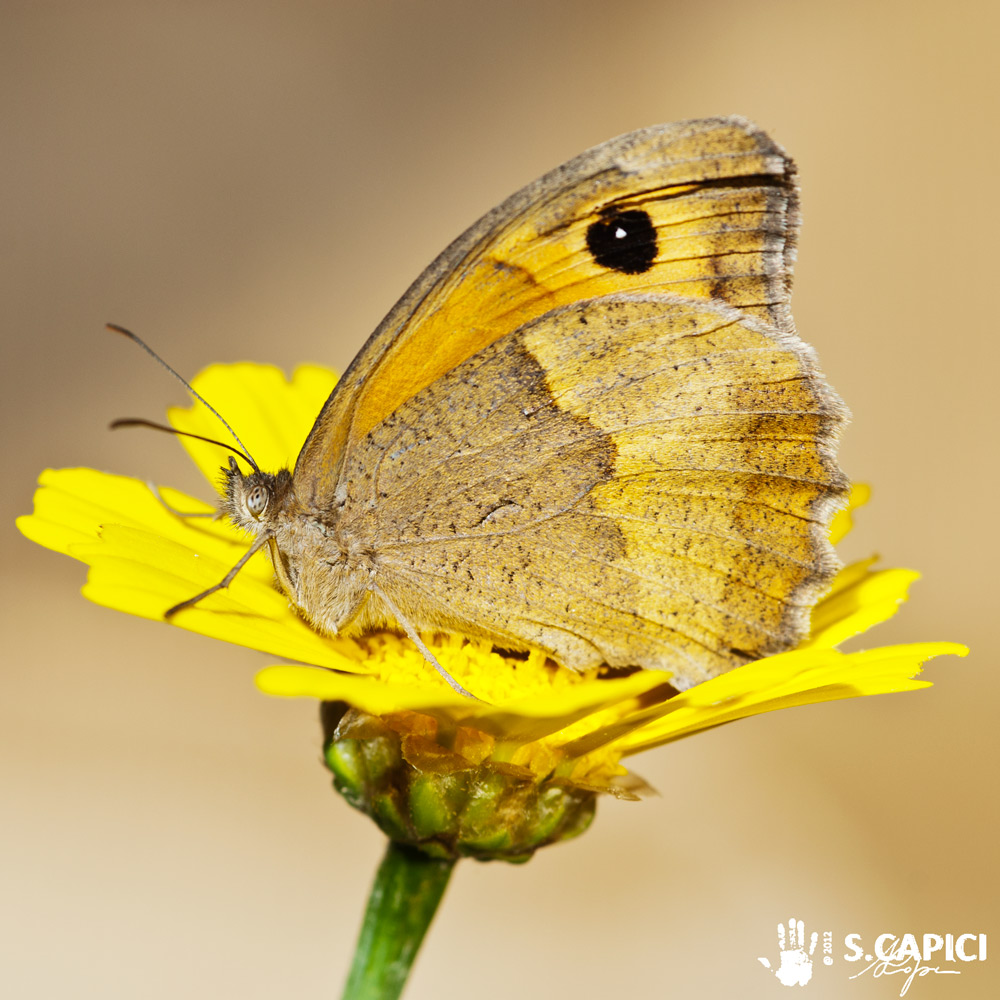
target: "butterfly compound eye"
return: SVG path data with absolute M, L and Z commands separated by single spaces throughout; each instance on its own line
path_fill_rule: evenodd
M 256 519 L 259 519 L 265 510 L 269 501 L 269 492 L 266 487 L 257 484 L 249 493 L 246 498 L 245 503 L 246 510 Z

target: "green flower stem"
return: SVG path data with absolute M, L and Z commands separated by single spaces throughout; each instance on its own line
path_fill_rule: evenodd
M 351 970 L 341 1000 L 394 1000 L 401 995 L 410 969 L 449 880 L 456 860 L 432 858 L 417 850 L 390 840 L 372 887 Z

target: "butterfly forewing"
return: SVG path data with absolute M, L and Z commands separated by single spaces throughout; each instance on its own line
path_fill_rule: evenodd
M 793 164 L 767 135 L 741 118 L 722 118 L 660 126 L 631 133 L 597 146 L 518 192 L 461 235 L 416 281 L 361 350 L 325 406 L 296 464 L 296 487 L 299 495 L 321 506 L 334 496 L 346 452 L 403 402 L 485 346 L 556 307 L 605 294 L 658 291 L 727 302 L 783 328 L 789 327 L 788 294 L 797 212 Z

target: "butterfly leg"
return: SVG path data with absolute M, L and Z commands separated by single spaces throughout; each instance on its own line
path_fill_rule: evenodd
M 399 623 L 408 637 L 412 640 L 424 657 L 437 671 L 453 690 L 463 696 L 476 701 L 483 702 L 461 685 L 458 681 L 453 678 L 434 656 L 420 637 L 418 633 L 382 589 L 372 582 L 371 587 L 372 592 L 376 593 Z
M 208 596 L 222 589 L 226 589 L 242 568 L 256 552 L 260 550 L 271 538 L 267 535 L 261 535 L 232 568 L 221 581 L 192 598 L 176 604 L 164 612 L 164 618 L 168 620 L 180 611 L 194 606 Z

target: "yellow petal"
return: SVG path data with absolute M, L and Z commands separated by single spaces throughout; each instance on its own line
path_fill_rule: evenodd
M 915 571 L 899 568 L 874 571 L 870 568 L 875 559 L 869 559 L 844 568 L 835 580 L 831 592 L 813 608 L 810 636 L 800 644 L 799 649 L 826 647 L 831 648 L 893 616 L 908 597 L 908 587 L 921 576 Z
M 788 707 L 844 698 L 912 690 L 930 686 L 930 682 L 914 679 L 927 659 L 944 654 L 963 656 L 969 651 L 963 645 L 941 642 L 891 646 L 849 654 L 830 649 L 799 650 L 766 658 L 736 669 L 697 686 L 648 711 L 641 727 L 623 736 L 614 746 L 628 755 L 740 718 Z
M 853 482 L 847 506 L 835 514 L 831 523 L 830 532 L 831 543 L 835 545 L 839 543 L 853 527 L 853 514 L 856 509 L 869 501 L 871 494 L 871 488 L 866 484 Z
M 327 701 L 342 700 L 361 710 L 374 714 L 407 710 L 421 710 L 445 716 L 454 721 L 475 720 L 475 726 L 502 741 L 521 744 L 536 741 L 605 711 L 627 714 L 635 708 L 642 696 L 659 687 L 668 689 L 669 675 L 653 671 L 643 671 L 627 677 L 614 679 L 580 678 L 578 683 L 541 693 L 493 704 L 471 701 L 458 695 L 442 683 L 410 684 L 396 680 L 350 677 L 309 667 L 276 665 L 264 669 L 256 677 L 257 688 L 268 694 L 284 697 L 304 697 Z M 445 668 L 476 694 L 477 687 L 447 654 L 447 650 L 435 646 L 435 652 Z M 435 677 L 430 666 L 424 662 L 422 668 L 429 680 Z
M 498 738 L 510 741 L 532 742 L 578 725 L 588 730 L 607 721 L 608 714 L 615 718 L 633 715 L 645 699 L 661 700 L 673 693 L 668 672 L 644 670 L 622 678 L 587 678 L 570 687 L 530 696 L 486 710 L 481 714 L 479 724 Z
M 145 483 L 84 468 L 43 472 L 35 499 L 35 514 L 18 519 L 18 527 L 32 540 L 78 559 L 92 567 L 83 594 L 96 603 L 155 620 L 163 620 L 164 611 L 219 582 L 246 551 L 248 541 L 227 523 L 209 519 L 184 520 L 169 512 Z M 304 623 L 272 585 L 273 573 L 266 556 L 260 552 L 242 569 L 229 588 L 207 598 L 203 604 L 179 613 L 172 621 L 183 628 L 281 656 L 346 670 L 364 670 L 354 643 L 321 637 Z M 211 509 L 174 490 L 165 497 L 180 510 Z
M 424 710 L 454 708 L 460 710 L 462 715 L 474 713 L 476 704 L 447 688 L 399 683 L 388 684 L 377 678 L 352 676 L 342 673 L 302 666 L 278 665 L 265 668 L 257 674 L 255 680 L 260 691 L 274 696 L 315 698 L 322 701 L 344 701 L 356 708 L 374 715 L 407 710 Z
M 17 519 L 18 528 L 36 543 L 68 554 L 71 543 L 97 539 L 101 525 L 110 523 L 144 528 L 158 535 L 184 543 L 191 547 L 201 546 L 217 554 L 239 553 L 247 548 L 247 540 L 225 521 L 204 518 L 185 520 L 168 511 L 147 484 L 133 478 L 113 475 L 86 468 L 43 471 L 34 499 L 34 514 Z M 209 511 L 213 509 L 203 502 L 174 490 L 163 490 L 164 500 L 186 511 Z

